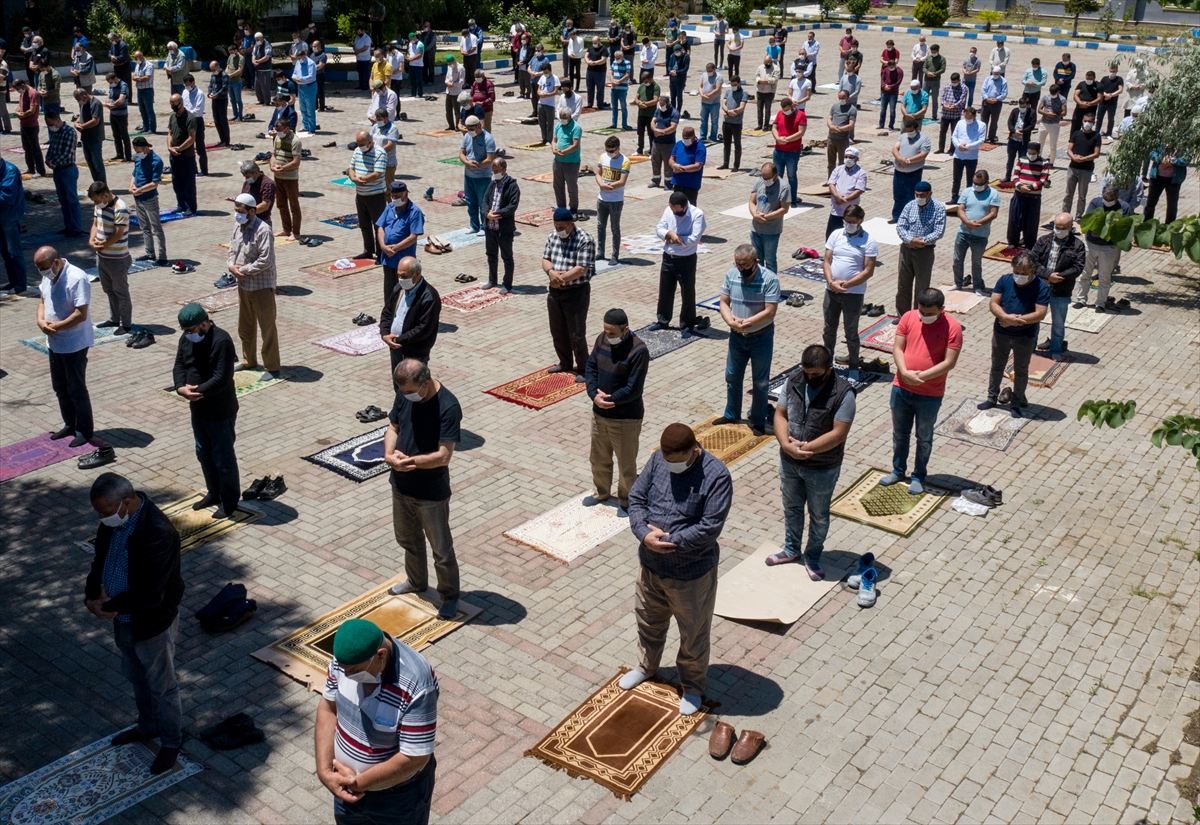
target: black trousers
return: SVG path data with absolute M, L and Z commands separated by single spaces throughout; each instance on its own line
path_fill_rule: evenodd
M 131 63 L 127 61 L 124 64 L 114 65 L 113 70 L 120 80 L 124 81 L 129 89 L 133 89 L 134 85 L 132 79 Z
M 1178 203 L 1181 184 L 1171 184 L 1172 178 L 1161 177 L 1156 174 L 1151 178 L 1144 210 L 1144 215 L 1147 220 L 1153 218 L 1160 196 L 1165 192 L 1167 204 L 1165 218 L 1162 222 L 1168 224 L 1177 219 Z
M 741 140 L 743 127 L 741 123 L 732 124 L 726 119 L 722 124 L 722 130 L 724 146 L 723 166 L 730 166 L 730 155 L 731 143 L 734 148 L 734 154 L 733 169 L 740 168 L 742 149 Z
M 229 145 L 230 141 L 230 134 L 228 122 L 228 97 L 224 95 L 212 99 L 212 113 L 214 124 L 218 137 L 219 143 L 223 145 Z
M 1103 120 L 1107 115 L 1108 121 L 1107 126 L 1103 133 L 1104 137 L 1111 137 L 1113 129 L 1117 122 L 1116 116 L 1119 99 L 1112 99 L 1114 100 L 1104 101 L 1099 104 L 1097 108 L 1096 125 L 1096 131 L 1101 133 Z
M 514 271 L 515 267 L 513 253 L 514 230 L 492 229 L 485 229 L 485 240 L 486 256 L 488 263 L 488 286 L 497 285 L 499 259 L 503 259 L 504 267 L 503 286 L 511 291 L 513 285 Z
M 998 101 L 993 104 L 981 102 L 981 116 L 987 135 L 986 140 L 992 143 L 998 142 L 998 130 L 1000 123 L 1003 106 L 1003 101 Z
M 732 77 L 736 76 L 740 77 L 740 54 L 736 55 L 728 55 L 728 69 L 727 76 Z
M 422 68 L 423 81 L 426 85 L 432 83 L 434 79 L 434 62 L 436 59 L 436 51 L 424 55 L 424 64 Z
M 369 254 L 376 260 L 379 256 L 381 251 L 379 246 L 375 223 L 383 213 L 387 197 L 384 192 L 370 195 L 356 194 L 355 199 L 356 211 L 363 242 L 363 254 Z
M 564 370 L 583 374 L 589 354 L 586 333 L 586 321 L 590 300 L 590 282 L 581 286 L 558 289 L 551 287 L 548 292 L 549 326 L 559 366 Z
M 458 107 L 456 95 L 444 94 L 444 100 L 445 116 L 448 130 L 453 131 L 457 129 L 457 125 Z
M 961 182 L 965 174 L 966 183 L 968 187 L 973 186 L 973 178 L 975 174 L 978 162 L 978 159 L 965 159 L 953 158 L 953 179 L 951 201 L 953 203 L 957 203 L 960 190 Z
M 384 276 L 383 286 L 384 294 L 384 306 L 393 301 L 393 294 L 398 283 L 398 268 L 386 265 L 383 266 Z
M 178 208 L 194 211 L 198 211 L 196 188 L 196 162 L 194 152 L 188 151 L 176 156 L 169 156 L 172 169 L 172 186 L 176 199 Z
M 674 295 L 677 283 L 680 289 L 682 302 L 680 314 L 680 328 L 692 328 L 696 321 L 695 283 L 697 259 L 697 255 L 679 256 L 664 253 L 660 270 L 659 292 L 657 307 L 657 323 L 669 324 L 673 314 Z
M 1030 139 L 1027 135 L 1024 139 L 1019 140 L 1008 139 L 1007 144 L 1007 158 L 1005 172 L 1003 180 L 1007 181 L 1011 180 L 1013 167 L 1018 159 L 1026 154 L 1027 149 Z
M 602 108 L 605 102 L 605 90 L 606 74 L 602 71 L 594 71 L 590 70 L 586 72 L 587 106 L 592 107 Z
M 693 206 L 698 206 L 698 199 L 699 187 L 686 187 L 675 184 L 673 187 L 673 191 L 685 194 L 689 202 Z
M 196 126 L 195 143 L 195 147 L 198 160 L 199 173 L 205 175 L 208 173 L 208 164 L 205 141 L 205 126 L 203 118 L 195 118 Z
M 39 139 L 40 127 L 36 126 L 29 127 L 21 126 L 20 131 L 22 146 L 26 163 L 26 172 L 32 174 L 46 175 L 46 169 Z
M 725 53 L 725 44 L 726 42 L 723 38 L 718 40 L 714 40 L 714 62 L 719 69 L 723 64 Z
M 128 125 L 128 116 L 110 115 L 110 127 L 117 157 L 125 160 L 132 161 L 133 157 Z
M 581 86 L 581 70 L 582 58 L 568 58 L 568 79 L 572 81 L 574 90 L 578 93 Z
M 539 124 L 542 142 L 548 144 L 553 141 L 554 124 L 556 117 L 554 106 L 542 105 L 537 105 L 535 109 Z
M 671 105 L 675 108 L 682 114 L 683 110 L 683 102 L 686 89 L 686 75 L 679 75 L 675 76 L 669 76 L 669 94 Z
M 637 155 L 645 155 L 648 142 L 652 142 L 653 135 L 651 131 L 651 125 L 653 121 L 651 117 L 644 118 L 639 116 L 637 120 Z
M 758 124 L 757 126 L 758 130 L 769 130 L 771 127 L 771 110 L 775 94 L 758 92 L 756 97 Z
M 1040 222 L 1041 194 L 1026 194 L 1015 191 L 1009 204 L 1009 217 L 1007 229 L 1007 242 L 1009 246 L 1031 249 L 1036 241 Z
M 318 111 L 323 112 L 326 110 L 325 84 L 325 72 L 316 72 L 317 95 L 316 104 Z
M 234 446 L 236 438 L 236 412 L 232 417 L 216 420 L 204 419 L 193 414 L 191 420 L 197 457 L 204 477 L 208 495 L 216 497 L 225 513 L 230 514 L 236 510 L 240 495 L 240 478 Z
M 76 433 L 88 439 L 94 435 L 93 411 L 86 383 L 86 371 L 89 347 L 70 353 L 58 353 L 51 351 L 49 355 L 50 376 L 52 388 L 56 396 L 64 426 L 71 428 Z M 90 318 L 83 323 L 91 323 Z
M 953 131 L 959 119 L 957 118 L 951 120 L 943 118 L 940 122 L 938 153 L 945 153 L 945 145 L 947 137 L 951 136 L 951 155 L 954 150 L 952 137 Z

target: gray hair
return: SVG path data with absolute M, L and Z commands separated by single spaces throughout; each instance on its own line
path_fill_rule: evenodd
M 97 477 L 90 490 L 90 500 L 92 504 L 100 503 L 114 505 L 125 499 L 132 499 L 135 495 L 135 489 L 131 482 L 121 475 L 106 471 Z
M 470 93 L 466 91 L 461 91 L 457 99 L 459 103 L 467 103 L 471 101 L 472 97 Z
M 1012 260 L 1011 264 L 1014 270 L 1018 268 L 1031 270 L 1036 272 L 1038 267 L 1038 263 L 1031 251 L 1023 249 L 1016 254 Z
M 752 257 L 757 258 L 757 253 L 752 244 L 744 243 L 735 248 L 734 254 L 735 258 L 748 258 Z
M 406 358 L 397 365 L 393 375 L 397 384 L 408 384 L 421 385 L 431 380 L 431 373 L 427 363 L 415 358 Z
M 419 259 L 413 256 L 409 256 L 401 259 L 397 266 L 397 270 L 403 267 L 407 274 L 415 276 L 422 276 L 422 265 Z

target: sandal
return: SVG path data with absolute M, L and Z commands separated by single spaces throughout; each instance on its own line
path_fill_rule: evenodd
M 373 405 L 369 406 L 356 413 L 356 418 L 363 423 L 370 423 L 381 419 L 387 417 L 387 414 L 379 408 Z
M 461 273 L 455 277 L 455 281 L 462 283 L 469 283 L 477 280 L 476 277 L 465 273 Z
M 1128 299 L 1123 298 L 1118 300 L 1117 300 L 1115 305 L 1119 308 L 1129 308 L 1131 305 Z
M 365 313 L 361 313 L 351 321 L 358 326 L 368 326 L 377 323 L 377 319 Z

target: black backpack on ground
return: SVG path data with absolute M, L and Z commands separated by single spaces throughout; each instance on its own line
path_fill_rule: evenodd
M 222 588 L 220 592 L 211 599 L 209 603 L 194 615 L 204 629 L 212 633 L 231 630 L 248 620 L 257 611 L 257 604 L 255 600 L 247 598 L 247 592 L 244 585 L 231 582 Z

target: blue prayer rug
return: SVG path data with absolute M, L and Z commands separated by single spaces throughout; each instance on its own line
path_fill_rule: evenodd
M 384 426 L 327 448 L 313 455 L 302 457 L 306 460 L 330 470 L 356 482 L 361 482 L 385 473 L 389 470 L 384 460 L 384 436 L 388 426 Z

